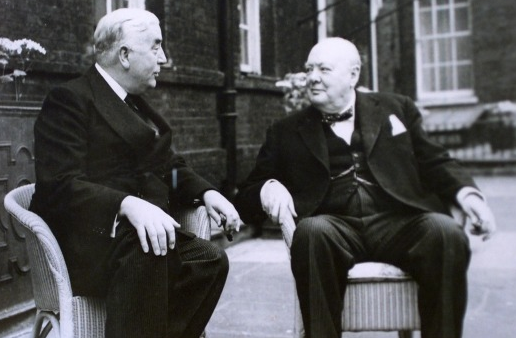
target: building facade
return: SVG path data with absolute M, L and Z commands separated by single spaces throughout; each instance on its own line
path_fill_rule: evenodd
M 425 126 L 431 134 L 451 148 L 462 148 L 462 153 L 453 154 L 461 158 L 472 159 L 481 155 L 481 160 L 515 160 L 516 154 L 514 142 L 503 142 L 505 147 L 501 153 L 496 145 L 501 137 L 511 141 L 516 134 L 516 121 L 513 103 L 516 99 L 516 24 L 513 19 L 516 14 L 516 8 L 512 0 L 371 0 L 379 8 L 376 16 L 377 78 L 380 90 L 400 93 L 411 96 L 426 114 Z M 506 130 L 502 134 L 490 132 L 499 128 Z M 485 137 L 474 137 L 480 134 L 492 134 Z
M 516 65 L 516 8 L 510 0 L 213 0 L 0 0 L 0 36 L 12 41 L 26 38 L 38 42 L 47 52 L 22 66 L 30 69 L 25 77 L 0 82 L 0 197 L 19 185 L 35 181 L 32 128 L 43 99 L 50 88 L 79 75 L 92 65 L 92 37 L 97 20 L 111 10 L 122 7 L 146 8 L 156 14 L 160 20 L 168 63 L 162 67 L 157 87 L 146 94 L 149 101 L 169 122 L 173 129 L 173 144 L 194 168 L 231 198 L 239 181 L 243 180 L 251 168 L 268 126 L 285 115 L 282 103 L 283 92 L 274 84 L 286 74 L 303 71 L 307 54 L 316 41 L 327 36 L 341 36 L 354 42 L 360 50 L 363 63 L 360 85 L 374 90 L 389 91 L 411 96 L 435 123 L 453 116 L 466 125 L 482 115 L 483 104 L 516 99 L 515 69 Z M 0 205 L 0 336 L 9 336 L 18 326 L 30 323 L 34 309 L 31 297 L 30 265 L 27 259 L 23 233 Z M 7 63 L 0 48 L 0 66 L 3 77 L 21 66 L 13 57 Z

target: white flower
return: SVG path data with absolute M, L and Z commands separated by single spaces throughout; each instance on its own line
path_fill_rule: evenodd
M 5 83 L 14 82 L 16 100 L 18 101 L 22 95 L 20 89 L 24 78 L 31 67 L 32 63 L 38 54 L 45 55 L 47 51 L 40 44 L 32 40 L 24 38 L 13 41 L 4 37 L 0 37 L 0 83 Z M 5 73 L 7 69 L 12 70 L 10 73 Z
M 27 52 L 34 51 L 35 51 L 44 55 L 46 54 L 46 50 L 38 43 L 32 40 L 28 39 L 20 39 L 12 42 L 13 49 L 19 54 L 23 54 L 24 48 Z

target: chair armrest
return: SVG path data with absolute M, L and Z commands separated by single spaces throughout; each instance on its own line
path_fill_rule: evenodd
M 172 213 L 172 217 L 181 225 L 181 229 L 191 232 L 195 234 L 200 238 L 207 240 L 210 240 L 211 236 L 211 219 L 208 214 L 204 205 L 198 207 L 187 207 L 176 210 Z
M 290 250 L 290 248 L 292 244 L 293 235 L 295 230 L 295 226 L 288 226 L 290 225 L 281 224 L 280 226 L 283 236 L 284 239 L 288 249 Z

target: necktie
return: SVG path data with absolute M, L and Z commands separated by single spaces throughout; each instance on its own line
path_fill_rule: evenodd
M 353 116 L 353 107 L 350 107 L 349 109 L 344 112 L 340 114 L 330 114 L 322 113 L 322 122 L 325 123 L 330 124 L 330 125 L 335 123 L 347 120 Z
M 132 94 L 127 94 L 126 98 L 124 100 L 129 107 L 133 109 L 133 111 L 137 113 L 140 117 L 141 115 L 141 114 L 135 101 L 137 100 L 137 96 Z
M 139 97 L 136 95 L 131 94 L 127 94 L 126 98 L 124 100 L 129 107 L 150 127 L 153 129 L 157 137 L 159 134 L 159 130 L 157 127 L 145 113 L 138 108 L 137 102 L 139 102 Z

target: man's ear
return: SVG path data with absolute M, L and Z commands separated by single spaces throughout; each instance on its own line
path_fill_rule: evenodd
M 351 69 L 351 73 L 353 81 L 353 88 L 358 83 L 360 76 L 360 66 L 358 65 L 353 65 Z
M 120 63 L 124 69 L 128 69 L 130 65 L 129 56 L 129 48 L 126 46 L 121 46 L 118 52 L 118 55 Z

